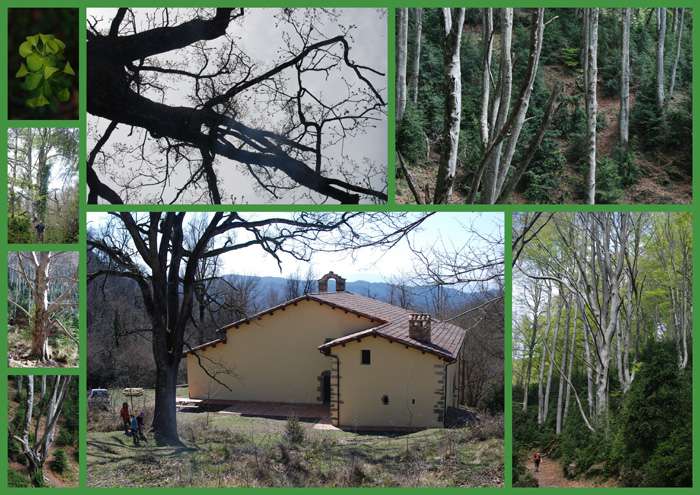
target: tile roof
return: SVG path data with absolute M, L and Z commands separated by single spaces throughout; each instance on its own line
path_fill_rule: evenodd
M 409 336 L 409 317 L 412 312 L 406 309 L 368 297 L 346 291 L 336 292 L 310 293 L 286 302 L 221 328 L 216 332 L 224 332 L 228 329 L 238 327 L 288 306 L 304 300 L 313 300 L 323 304 L 357 314 L 377 323 L 377 326 L 338 338 L 319 347 L 322 352 L 328 352 L 333 346 L 371 335 L 377 335 L 392 341 L 396 341 L 425 352 L 433 353 L 445 359 L 451 360 L 456 359 L 465 336 L 465 330 L 453 324 L 432 319 L 431 328 L 431 342 L 426 342 L 413 339 Z M 188 350 L 184 354 L 226 342 L 225 332 L 222 337 Z
M 330 292 L 308 295 L 313 299 L 324 301 L 354 311 L 362 311 L 385 322 L 373 328 L 338 338 L 319 347 L 323 352 L 336 345 L 361 338 L 368 335 L 376 335 L 405 344 L 423 351 L 432 353 L 447 359 L 456 359 L 465 336 L 465 330 L 453 324 L 432 319 L 431 328 L 431 342 L 426 342 L 414 339 L 409 336 L 409 318 L 412 312 L 406 309 L 374 299 L 349 292 Z

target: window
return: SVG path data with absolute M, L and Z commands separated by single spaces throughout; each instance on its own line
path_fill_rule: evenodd
M 361 353 L 361 364 L 366 365 L 370 365 L 371 363 L 371 354 L 370 350 L 362 350 Z
M 384 395 L 381 400 L 384 405 L 388 405 L 389 403 L 389 397 L 386 395 Z

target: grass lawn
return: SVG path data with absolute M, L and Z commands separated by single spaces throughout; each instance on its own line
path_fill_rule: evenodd
M 301 423 L 304 439 L 292 444 L 286 434 L 288 422 L 284 420 L 242 416 L 235 414 L 178 412 L 178 428 L 185 447 L 156 447 L 152 440 L 136 448 L 124 432 L 88 427 L 88 484 L 95 487 L 148 486 L 339 486 L 501 486 L 503 478 L 502 418 L 490 419 L 477 426 L 458 429 L 431 429 L 404 435 L 361 434 L 341 431 L 313 429 L 313 423 Z M 178 397 L 187 394 L 179 390 Z

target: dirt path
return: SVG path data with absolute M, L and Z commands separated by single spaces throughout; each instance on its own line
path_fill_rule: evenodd
M 530 452 L 526 462 L 528 470 L 537 481 L 540 487 L 580 488 L 608 486 L 615 486 L 612 480 L 604 480 L 602 483 L 595 480 L 587 479 L 575 479 L 577 480 L 567 479 L 564 475 L 563 467 L 557 460 L 547 457 L 543 457 L 538 472 L 535 472 L 532 460 L 534 452 Z

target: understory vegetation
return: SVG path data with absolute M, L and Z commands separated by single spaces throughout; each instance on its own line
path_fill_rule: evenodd
M 689 203 L 691 196 L 692 160 L 692 9 L 490 9 L 427 9 L 398 9 L 397 18 L 397 200 L 406 203 Z M 450 16 L 451 32 L 445 32 L 445 16 Z

